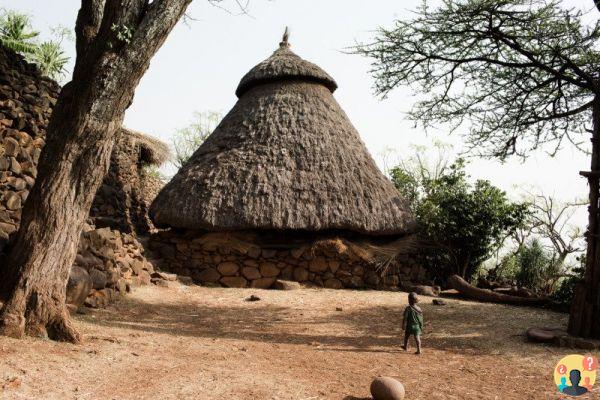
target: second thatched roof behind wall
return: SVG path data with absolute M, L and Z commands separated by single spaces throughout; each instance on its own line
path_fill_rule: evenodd
M 160 166 L 169 160 L 171 156 L 170 150 L 167 144 L 157 139 L 143 133 L 122 127 L 121 133 L 124 139 L 127 139 L 128 145 L 133 146 L 139 149 L 140 158 L 140 162 L 144 164 L 155 165 Z
M 272 56 L 245 75 L 238 89 L 239 100 L 214 131 L 159 194 L 151 206 L 150 214 L 157 226 L 190 229 L 223 230 L 240 230 L 253 229 L 310 231 L 341 230 L 373 235 L 391 235 L 404 234 L 414 230 L 415 221 L 405 201 L 389 180 L 381 173 L 346 115 L 332 95 L 336 85 L 332 78 L 317 66 L 303 60 L 292 52 L 284 40 Z

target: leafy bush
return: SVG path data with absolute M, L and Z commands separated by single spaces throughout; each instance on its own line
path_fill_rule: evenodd
M 497 243 L 523 223 L 528 212 L 528 205 L 509 201 L 505 193 L 486 180 L 477 180 L 474 185 L 470 183 L 464 169 L 464 161 L 459 159 L 439 175 L 432 178 L 412 174 L 410 170 L 396 167 L 390 173 L 395 186 L 408 197 L 419 224 L 421 236 L 429 245 L 422 255 L 431 275 L 443 284 L 450 275 L 457 274 L 467 279 L 471 279 L 477 271 L 483 261 L 489 258 Z
M 585 270 L 585 256 L 582 256 L 578 259 L 579 265 L 571 270 L 571 274 L 563 279 L 562 280 L 557 290 L 553 293 L 552 298 L 564 311 L 568 311 L 574 295 L 577 285 L 583 281 Z
M 533 239 L 527 244 L 519 249 L 516 256 L 518 267 L 518 271 L 515 278 L 518 286 L 528 288 L 537 292 L 543 292 L 547 293 L 552 290 L 552 282 L 557 274 L 557 267 L 552 254 L 542 246 L 538 239 Z

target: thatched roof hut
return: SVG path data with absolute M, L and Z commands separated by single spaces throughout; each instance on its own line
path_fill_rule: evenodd
M 206 230 L 241 230 L 348 231 L 371 235 L 391 235 L 404 234 L 413 230 L 415 221 L 404 200 L 388 179 L 380 172 L 354 127 L 333 96 L 337 84 L 324 70 L 292 53 L 285 39 L 270 57 L 249 71 L 242 79 L 236 91 L 239 100 L 214 131 L 192 156 L 188 162 L 163 189 L 152 204 L 150 214 L 157 226 Z
M 137 131 L 123 127 L 121 130 L 121 135 L 128 143 L 128 145 L 135 147 L 138 151 L 140 156 L 138 161 L 143 165 L 149 165 L 160 166 L 167 162 L 171 157 L 171 153 L 168 145 L 165 143 L 155 138 Z

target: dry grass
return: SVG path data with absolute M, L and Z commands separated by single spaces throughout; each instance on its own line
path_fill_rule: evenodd
M 432 306 L 429 298 L 422 297 L 426 321 L 424 340 L 425 354 L 419 357 L 399 350 L 401 313 L 406 300 L 405 293 L 362 291 L 303 290 L 283 292 L 248 289 L 217 289 L 177 286 L 172 288 L 145 287 L 109 309 L 75 317 L 86 338 L 84 345 L 76 346 L 32 339 L 18 340 L 0 338 L 0 368 L 5 399 L 325 399 L 354 400 L 367 398 L 370 380 L 377 375 L 397 376 L 406 386 L 408 399 L 558 399 L 551 377 L 554 364 L 570 351 L 525 343 L 522 336 L 523 329 L 533 325 L 564 325 L 567 316 L 543 310 L 452 300 L 444 307 Z M 244 301 L 252 293 L 263 299 L 257 302 Z

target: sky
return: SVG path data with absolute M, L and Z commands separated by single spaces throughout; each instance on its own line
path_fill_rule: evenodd
M 339 87 L 334 95 L 357 129 L 366 145 L 381 168 L 399 158 L 406 158 L 412 153 L 411 144 L 431 147 L 434 140 L 452 144 L 451 157 L 463 150 L 460 132 L 451 134 L 443 127 L 425 132 L 406 119 L 405 114 L 415 102 L 408 88 L 398 88 L 385 99 L 378 98 L 373 91 L 374 80 L 369 74 L 369 60 L 361 56 L 349 54 L 346 50 L 357 42 L 369 42 L 378 26 L 390 27 L 396 19 L 411 19 L 411 11 L 421 4 L 421 0 L 302 0 L 249 0 L 248 14 L 241 14 L 234 0 L 223 0 L 220 7 L 211 6 L 207 0 L 194 0 L 188 11 L 188 23 L 179 23 L 154 58 L 149 69 L 137 89 L 133 104 L 127 111 L 124 122 L 127 127 L 144 132 L 170 143 L 173 132 L 190 124 L 194 111 L 219 111 L 225 114 L 236 102 L 234 91 L 242 76 L 256 64 L 269 56 L 277 47 L 286 26 L 291 30 L 290 41 L 293 51 L 302 57 L 319 65 L 337 81 Z M 473 159 L 466 169 L 473 179 L 486 179 L 518 198 L 523 191 L 540 190 L 565 201 L 587 196 L 587 183 L 577 172 L 590 168 L 588 156 L 568 146 L 553 158 L 543 151 L 534 152 L 525 163 L 515 158 L 503 164 L 495 160 Z M 77 0 L 0 0 L 0 7 L 26 12 L 32 17 L 35 28 L 48 37 L 51 28 L 60 25 L 73 29 L 79 5 Z M 594 6 L 592 0 L 564 0 L 566 5 L 589 10 Z M 74 59 L 74 42 L 64 42 L 67 53 Z M 576 222 L 584 226 L 586 216 L 584 208 L 576 216 Z M 429 2 L 434 7 L 439 1 L 434 0 Z M 165 172 L 172 174 L 172 167 Z

